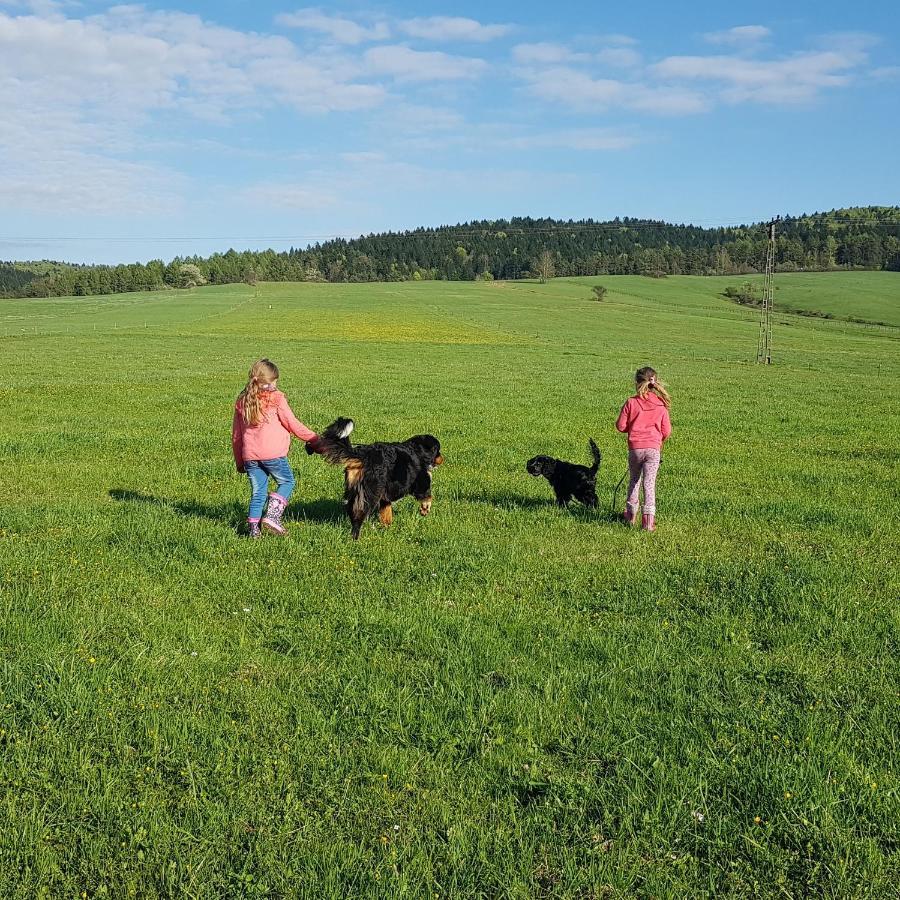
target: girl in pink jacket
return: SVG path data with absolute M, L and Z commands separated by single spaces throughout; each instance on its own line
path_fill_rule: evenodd
M 661 447 L 672 431 L 669 413 L 670 397 L 664 385 L 658 379 L 656 371 L 650 367 L 642 367 L 635 374 L 636 393 L 623 406 L 616 423 L 617 430 L 628 434 L 628 459 L 630 478 L 624 520 L 629 525 L 635 524 L 639 502 L 639 488 L 643 480 L 644 502 L 642 529 L 649 531 L 655 531 L 655 482 L 661 459 Z
M 295 417 L 283 393 L 277 390 L 278 367 L 268 359 L 260 359 L 251 366 L 248 383 L 236 400 L 232 429 L 232 445 L 237 471 L 248 475 L 251 491 L 248 519 L 248 532 L 251 537 L 259 537 L 261 526 L 271 533 L 282 535 L 286 534 L 282 516 L 295 484 L 295 479 L 287 458 L 291 434 L 306 442 L 316 441 L 317 435 Z M 277 484 L 275 491 L 268 494 L 265 518 L 262 518 L 270 476 Z

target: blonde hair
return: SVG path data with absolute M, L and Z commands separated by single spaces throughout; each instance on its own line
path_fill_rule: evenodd
M 247 384 L 238 399 L 241 403 L 241 411 L 245 424 L 252 426 L 259 424 L 264 414 L 267 399 L 264 387 L 275 383 L 279 377 L 278 367 L 268 359 L 263 358 L 256 361 L 252 366 L 250 370 Z
M 656 371 L 648 365 L 636 371 L 635 377 L 636 389 L 637 396 L 642 398 L 646 397 L 648 393 L 654 393 L 663 403 L 666 408 L 670 408 L 671 402 L 671 398 L 665 386 L 658 378 Z

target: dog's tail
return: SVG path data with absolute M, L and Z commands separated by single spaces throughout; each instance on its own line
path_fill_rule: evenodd
M 354 524 L 354 537 L 358 537 L 358 527 L 374 499 L 368 496 L 365 482 L 363 478 L 364 470 L 364 461 L 361 454 L 352 446 L 349 437 L 354 427 L 353 419 L 339 418 L 326 428 L 319 436 L 317 449 L 329 463 L 344 466 L 346 484 L 345 501 Z
M 593 439 L 589 437 L 589 445 L 594 461 L 590 471 L 595 475 L 598 470 L 602 460 L 602 454 Z
M 339 418 L 326 427 L 315 442 L 317 451 L 329 462 L 336 465 L 342 465 L 346 468 L 353 464 L 361 465 L 361 460 L 350 443 L 349 436 L 353 432 L 354 424 L 353 419 Z

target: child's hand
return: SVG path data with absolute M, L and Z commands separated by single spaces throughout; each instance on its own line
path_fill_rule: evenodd
M 310 455 L 318 453 L 319 454 L 323 453 L 323 448 L 319 437 L 317 436 L 309 440 L 305 445 L 306 453 Z

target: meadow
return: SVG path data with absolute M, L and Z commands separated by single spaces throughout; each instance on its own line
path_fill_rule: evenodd
M 898 772 L 900 643 L 897 480 L 900 428 L 900 329 L 777 313 L 772 367 L 756 366 L 757 314 L 721 297 L 736 278 L 571 278 L 539 283 L 259 284 L 92 298 L 0 302 L 2 480 L 0 487 L 0 886 L 7 897 L 894 897 L 900 881 Z M 289 537 L 251 542 L 237 533 L 246 513 L 247 482 L 235 473 L 228 442 L 232 405 L 252 360 L 265 354 L 281 366 L 281 384 L 299 417 L 318 430 L 340 414 L 354 417 L 359 442 L 430 432 L 440 437 L 447 462 L 436 472 L 433 513 L 422 519 L 411 499 L 398 504 L 391 529 L 370 525 L 354 544 L 340 503 L 342 473 L 293 446 L 298 487 L 288 511 Z M 658 531 L 651 535 L 619 525 L 611 497 L 625 467 L 625 444 L 612 425 L 637 367 L 651 363 L 672 389 L 674 436 L 664 452 L 658 487 Z M 778 309 L 808 309 L 900 325 L 900 273 L 778 275 Z M 556 509 L 547 483 L 525 474 L 524 461 L 539 452 L 587 463 L 589 435 L 603 450 L 598 511 Z M 603 303 L 591 299 L 597 282 L 609 288 Z

